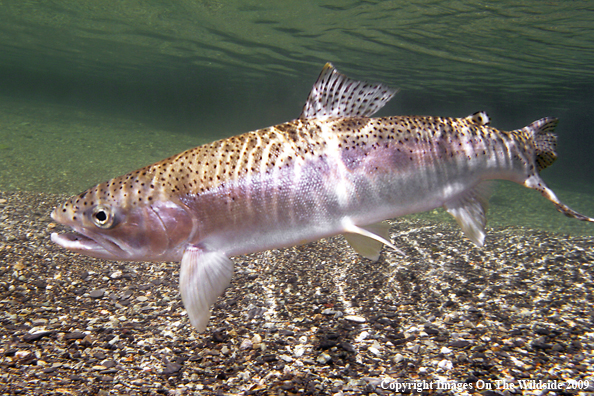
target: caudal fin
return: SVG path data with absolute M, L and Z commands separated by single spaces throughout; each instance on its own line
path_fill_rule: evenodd
M 534 145 L 535 153 L 535 161 L 538 173 L 549 166 L 557 159 L 556 147 L 557 137 L 553 132 L 558 123 L 558 119 L 550 117 L 546 117 L 536 121 L 525 127 L 517 131 L 515 131 L 523 136 Z
M 538 173 L 539 172 L 552 164 L 557 159 L 556 147 L 557 136 L 553 133 L 554 129 L 558 123 L 558 119 L 547 117 L 536 121 L 529 125 L 515 132 L 522 136 L 533 144 L 534 149 L 535 163 L 537 172 L 531 175 L 525 180 L 524 185 L 529 188 L 539 191 L 544 197 L 553 202 L 558 211 L 569 217 L 582 221 L 594 222 L 594 218 L 583 215 L 570 208 L 559 200 L 554 193 L 544 182 L 540 177 Z

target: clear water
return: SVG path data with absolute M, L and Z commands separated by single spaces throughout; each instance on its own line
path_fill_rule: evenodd
M 330 61 L 351 77 L 384 83 L 402 89 L 381 114 L 424 114 L 461 117 L 483 109 L 491 115 L 493 127 L 514 130 L 544 116 L 559 117 L 559 160 L 542 175 L 563 201 L 583 214 L 594 215 L 594 160 L 590 159 L 594 148 L 594 68 L 594 5 L 587 1 L 299 1 L 127 1 L 111 2 L 78 0 L 45 2 L 2 0 L 0 12 L 0 190 L 76 193 L 94 184 L 211 140 L 295 119 L 324 62 Z M 520 225 L 561 232 L 594 234 L 594 226 L 565 218 L 538 194 L 507 183 L 501 183 L 491 200 L 490 225 Z M 439 211 L 427 214 L 441 220 L 444 214 Z

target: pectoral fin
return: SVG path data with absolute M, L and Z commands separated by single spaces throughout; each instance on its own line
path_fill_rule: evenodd
M 184 253 L 181 261 L 180 278 L 180 291 L 184 305 L 191 323 L 197 330 L 201 332 L 205 330 L 209 320 L 210 314 L 210 307 L 223 292 L 230 283 L 233 272 L 233 262 L 222 253 L 203 250 L 196 247 L 188 247 Z
M 447 202 L 444 206 L 448 213 L 454 217 L 467 237 L 478 246 L 482 247 L 484 243 L 486 220 L 486 213 L 488 205 L 488 197 L 490 194 L 490 187 L 491 183 L 483 182 L 478 185 L 473 189 L 468 191 L 454 200 Z
M 390 224 L 386 221 L 365 226 L 357 226 L 349 219 L 345 219 L 343 223 L 344 230 L 343 235 L 351 247 L 359 254 L 371 260 L 376 261 L 379 257 L 381 248 L 384 244 L 390 247 L 400 254 L 404 256 L 404 253 L 394 246 L 389 240 L 389 234 Z

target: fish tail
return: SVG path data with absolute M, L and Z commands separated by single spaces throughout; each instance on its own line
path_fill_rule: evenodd
M 531 142 L 534 148 L 535 164 L 538 172 L 550 166 L 557 158 L 556 148 L 557 140 L 557 136 L 553 132 L 558 123 L 558 119 L 550 117 L 546 117 L 536 121 L 518 131 L 530 142 Z
M 536 121 L 529 125 L 519 130 L 515 131 L 531 144 L 534 150 L 534 159 L 537 172 L 529 176 L 524 183 L 525 186 L 539 191 L 542 195 L 553 203 L 558 211 L 569 217 L 574 218 L 581 221 L 594 222 L 594 218 L 583 215 L 570 208 L 559 200 L 555 194 L 544 182 L 540 177 L 538 173 L 552 164 L 557 158 L 556 147 L 557 137 L 553 132 L 559 120 L 555 118 L 547 117 Z

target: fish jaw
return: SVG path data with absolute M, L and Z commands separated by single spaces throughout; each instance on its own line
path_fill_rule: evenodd
M 68 232 L 64 233 L 51 233 L 51 241 L 60 246 L 71 251 L 93 257 L 104 259 L 118 259 L 120 256 L 115 255 L 93 239 L 77 232 Z
M 193 231 L 191 216 L 187 216 L 186 208 L 171 202 L 156 202 L 151 205 L 139 205 L 132 207 L 115 202 L 111 203 L 102 202 L 89 209 L 74 211 L 71 199 L 63 205 L 55 208 L 51 215 L 53 220 L 72 229 L 69 233 L 52 233 L 51 240 L 60 246 L 69 250 L 89 256 L 104 259 L 134 261 L 167 261 L 180 260 L 190 235 Z M 113 216 L 113 224 L 109 227 L 99 227 L 93 221 L 93 216 L 98 206 L 107 211 Z

